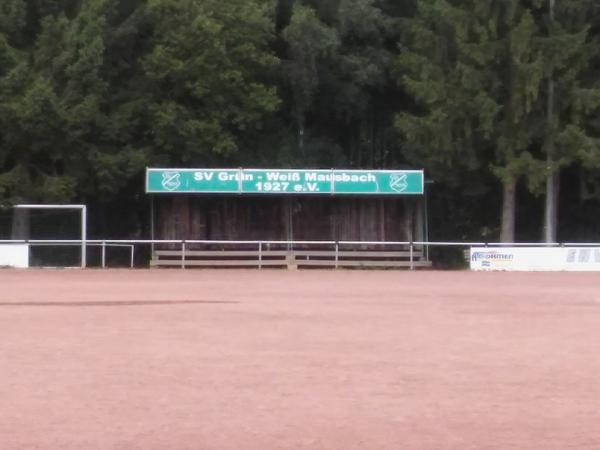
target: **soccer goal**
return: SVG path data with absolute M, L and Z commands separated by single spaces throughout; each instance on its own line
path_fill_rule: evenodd
M 87 242 L 87 210 L 86 205 L 78 204 L 18 204 L 13 206 L 14 212 L 12 227 L 12 234 L 11 238 L 14 240 L 23 240 L 27 244 L 38 246 L 48 245 L 49 246 L 65 245 L 74 246 L 80 246 L 80 267 L 85 269 L 87 258 L 86 252 Z M 29 235 L 31 226 L 29 211 L 51 211 L 55 212 L 68 211 L 78 212 L 80 219 L 78 239 L 30 239 Z

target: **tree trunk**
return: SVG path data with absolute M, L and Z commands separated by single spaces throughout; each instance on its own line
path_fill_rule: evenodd
M 513 177 L 503 182 L 503 194 L 502 217 L 501 235 L 500 240 L 502 242 L 511 243 L 515 241 L 515 233 L 516 189 L 517 179 Z
M 304 156 L 304 125 L 303 123 L 299 123 L 298 134 L 298 145 L 301 152 L 301 155 Z
M 547 171 L 549 171 L 546 181 L 546 188 L 545 207 L 543 237 L 543 241 L 547 243 L 556 242 L 557 236 L 558 214 L 558 208 L 559 172 L 556 172 L 553 166 L 554 150 L 554 138 L 553 134 L 554 116 L 555 88 L 554 79 L 551 73 L 548 82 L 547 115 L 547 122 L 549 130 L 546 145 Z M 549 11 L 550 21 L 554 21 L 554 16 L 555 0 L 549 0 Z
M 30 238 L 30 210 L 18 208 L 14 208 L 13 211 L 12 227 L 11 234 L 11 239 L 16 240 L 25 240 Z
M 543 240 L 547 243 L 552 243 L 557 241 L 557 235 L 559 199 L 560 179 L 558 171 L 547 176 L 546 187 L 545 212 L 544 221 L 544 233 Z

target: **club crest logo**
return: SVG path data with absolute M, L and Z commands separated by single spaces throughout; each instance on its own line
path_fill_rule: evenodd
M 180 174 L 179 172 L 163 172 L 162 177 L 162 187 L 168 191 L 174 191 L 178 189 L 181 185 Z
M 390 189 L 396 192 L 400 193 L 406 191 L 408 187 L 408 183 L 407 174 L 403 174 L 399 173 L 400 174 L 390 174 Z

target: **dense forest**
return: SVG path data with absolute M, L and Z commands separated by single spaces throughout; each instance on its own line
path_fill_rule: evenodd
M 88 204 L 92 213 L 91 234 L 114 237 L 144 235 L 148 201 L 142 189 L 146 166 L 216 167 L 379 168 L 423 168 L 427 173 L 431 239 L 570 241 L 600 239 L 600 76 L 600 6 L 595 0 L 0 0 L 0 205 L 21 202 L 79 202 Z

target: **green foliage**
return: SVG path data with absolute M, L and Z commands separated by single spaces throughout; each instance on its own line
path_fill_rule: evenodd
M 584 202 L 598 201 L 600 156 L 600 87 L 598 83 L 600 11 L 595 0 L 556 0 L 554 19 L 550 17 L 547 0 L 118 0 L 3 0 L 0 4 L 0 204 L 21 201 L 92 202 L 110 212 L 110 205 L 139 205 L 144 168 L 150 165 L 210 166 L 214 165 L 344 167 L 423 167 L 435 182 L 434 191 L 445 205 L 439 207 L 441 233 L 461 235 L 493 234 L 498 214 L 500 185 L 522 179 L 520 194 L 540 195 L 548 175 L 562 171 L 585 180 L 575 196 Z M 473 202 L 486 205 L 486 212 L 469 212 Z M 444 222 L 448 211 L 453 211 L 454 229 Z M 550 85 L 554 85 L 554 102 L 550 102 Z
M 530 12 L 517 7 L 516 2 L 505 2 L 502 9 L 494 2 L 465 1 L 456 6 L 444 0 L 427 0 L 419 3 L 416 17 L 405 21 L 407 36 L 397 61 L 397 71 L 400 82 L 416 101 L 416 109 L 397 114 L 396 125 L 405 138 L 411 159 L 432 167 L 436 174 L 446 171 L 448 167 L 455 167 L 459 170 L 478 170 L 491 164 L 498 167 L 494 172 L 500 176 L 519 176 L 528 170 L 520 155 L 528 150 L 535 137 L 531 123 L 538 115 L 535 106 L 542 79 L 542 60 L 533 42 L 535 27 Z
M 265 115 L 274 111 L 280 105 L 275 87 L 264 82 L 278 62 L 269 47 L 274 32 L 266 3 L 259 1 L 189 1 L 159 0 L 148 2 L 104 0 L 44 3 L 26 9 L 22 0 L 11 0 L 0 8 L 0 176 L 0 201 L 67 201 L 89 197 L 107 200 L 118 195 L 152 163 L 175 164 L 202 164 L 209 155 L 235 155 L 246 130 L 259 126 Z
M 289 112 L 297 137 L 297 146 L 287 156 L 297 163 L 328 167 L 333 164 L 351 166 L 369 166 L 384 165 L 390 156 L 391 130 L 391 111 L 396 107 L 390 100 L 396 93 L 395 88 L 388 76 L 392 50 L 395 45 L 391 38 L 394 32 L 392 17 L 386 16 L 375 0 L 341 0 L 327 2 L 297 1 L 281 34 L 285 50 L 282 54 L 285 72 L 283 88 L 285 112 Z
M 142 59 L 142 65 L 153 96 L 150 112 L 154 145 L 162 153 L 167 153 L 172 163 L 192 163 L 208 153 L 228 155 L 238 150 L 237 136 L 246 129 L 256 125 L 264 114 L 275 110 L 279 103 L 275 88 L 260 82 L 260 77 L 276 66 L 277 60 L 267 49 L 273 30 L 264 8 L 256 2 L 242 0 L 225 2 L 207 1 L 156 0 L 149 3 L 149 11 L 156 23 L 152 51 Z
M 505 184 L 524 177 L 530 192 L 539 194 L 548 174 L 585 159 L 588 164 L 597 157 L 595 131 L 586 124 L 597 109 L 597 93 L 589 84 L 590 57 L 597 47 L 590 39 L 585 11 L 592 4 L 583 0 L 576 3 L 557 1 L 556 21 L 548 20 L 547 2 L 448 0 L 424 0 L 418 2 L 415 14 L 402 21 L 406 33 L 401 42 L 396 71 L 399 82 L 415 101 L 415 107 L 399 112 L 396 117 L 396 126 L 406 143 L 405 150 L 410 160 L 428 168 L 434 177 L 458 184 L 461 180 L 448 175 L 489 171 Z M 556 102 L 553 107 L 558 111 L 549 123 L 547 115 L 548 103 L 552 99 L 547 88 L 550 79 L 554 80 Z
M 339 46 L 339 38 L 336 31 L 321 22 L 312 8 L 304 6 L 296 6 L 293 10 L 290 23 L 283 32 L 283 37 L 289 48 L 289 61 L 287 65 L 287 75 L 292 88 L 294 114 L 300 134 L 304 133 L 305 116 L 312 103 L 313 97 L 319 83 L 318 63 L 334 53 Z

